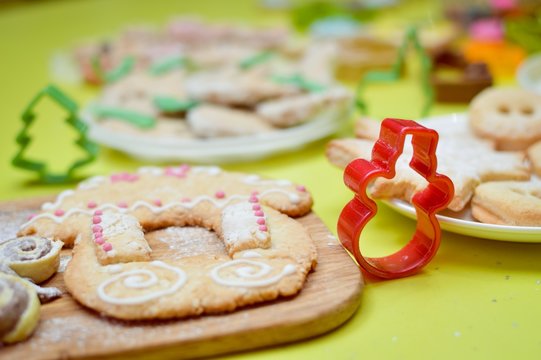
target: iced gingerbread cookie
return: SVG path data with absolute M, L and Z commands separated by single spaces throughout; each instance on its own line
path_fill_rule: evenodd
M 472 199 L 472 213 L 473 217 L 482 222 L 502 225 L 525 226 L 541 226 L 541 182 L 537 181 L 524 182 L 512 181 L 505 181 L 501 182 L 489 182 L 482 184 L 476 188 L 474 197 Z
M 80 184 L 77 189 L 63 192 L 54 203 L 44 204 L 43 211 L 21 227 L 21 234 L 35 233 L 59 238 L 69 245 L 76 239 L 73 258 L 68 265 L 64 278 L 69 292 L 82 304 L 109 316 L 124 319 L 143 319 L 172 318 L 228 311 L 247 305 L 295 294 L 301 290 L 308 273 L 317 264 L 315 245 L 304 227 L 289 216 L 301 216 L 310 211 L 312 200 L 310 194 L 302 187 L 285 180 L 266 180 L 254 175 L 225 172 L 215 167 L 192 167 L 184 166 L 164 168 L 141 168 L 138 172 L 116 174 L 109 177 L 94 177 Z M 199 226 L 215 232 L 224 243 L 226 253 L 190 256 L 174 260 L 161 260 L 154 257 L 151 247 L 145 238 L 145 232 L 170 226 Z
M 29 336 L 34 331 L 39 319 L 39 314 L 40 304 L 35 290 L 27 281 L 15 276 L 5 274 L 0 271 L 0 343 L 11 343 L 23 340 Z
M 494 141 L 499 150 L 524 150 L 532 144 L 541 139 L 541 96 L 529 91 L 518 88 L 489 88 L 476 96 L 471 102 L 469 112 L 469 119 L 471 127 L 476 135 Z

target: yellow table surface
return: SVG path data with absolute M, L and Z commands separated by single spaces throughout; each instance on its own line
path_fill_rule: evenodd
M 368 281 L 359 310 L 349 322 L 324 336 L 296 343 L 231 356 L 231 358 L 270 359 L 328 358 L 343 359 L 408 359 L 412 358 L 443 359 L 473 358 L 478 359 L 541 358 L 541 245 L 493 241 L 445 233 L 438 254 L 422 273 L 408 278 L 390 281 Z M 82 39 L 113 34 L 129 23 L 146 22 L 160 25 L 176 14 L 198 14 L 211 21 L 239 21 L 260 25 L 287 23 L 284 15 L 262 9 L 257 2 L 183 1 L 85 1 L 37 2 L 0 6 L 0 200 L 14 199 L 56 193 L 70 185 L 41 185 L 33 182 L 33 174 L 12 167 L 9 162 L 16 150 L 14 139 L 21 126 L 20 114 L 32 96 L 50 80 L 50 58 L 55 51 L 68 49 Z M 325 139 L 300 151 L 252 163 L 225 165 L 224 169 L 244 171 L 279 178 L 286 178 L 306 185 L 315 197 L 315 210 L 334 233 L 339 212 L 352 195 L 343 185 L 341 171 L 328 164 L 324 155 Z M 413 79 L 407 79 L 391 86 L 372 86 L 369 97 L 373 116 L 380 117 L 415 118 L 420 110 L 420 92 Z M 363 234 L 363 240 L 375 251 L 385 253 L 398 249 L 412 234 L 415 223 L 381 205 L 378 214 Z M 38 121 L 30 135 L 45 143 L 33 153 L 69 162 L 71 152 L 56 144 L 73 136 L 73 132 L 49 114 L 51 119 Z M 102 149 L 97 161 L 78 172 L 83 176 L 104 173 L 122 169 L 131 170 L 145 164 L 112 150 Z M 96 95 L 91 88 L 61 85 L 81 105 Z M 406 16 L 431 17 L 430 11 L 417 4 L 415 8 L 407 7 Z M 465 110 L 464 106 L 439 106 L 431 113 L 440 114 Z

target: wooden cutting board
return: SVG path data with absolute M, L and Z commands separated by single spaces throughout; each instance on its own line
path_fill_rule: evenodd
M 128 322 L 106 318 L 80 305 L 68 294 L 48 304 L 42 305 L 40 322 L 34 334 L 24 342 L 0 348 L 0 359 L 31 359 L 86 358 L 104 356 L 135 359 L 152 355 L 158 358 L 192 358 L 251 349 L 309 338 L 330 331 L 345 322 L 358 309 L 363 283 L 361 273 L 337 240 L 313 212 L 299 219 L 308 230 L 317 245 L 318 253 L 318 264 L 315 271 L 309 275 L 305 286 L 299 295 L 245 308 L 232 313 L 168 321 Z M 20 224 L 44 202 L 51 198 L 37 198 L 0 203 L 0 240 L 14 237 Z M 176 231 L 203 231 L 199 229 L 170 229 L 149 234 L 147 238 L 154 251 L 161 252 L 163 259 L 174 255 L 175 246 L 171 242 Z M 44 285 L 58 287 L 64 290 L 63 274 L 59 272 Z M 205 235 L 213 251 L 222 251 L 216 243 L 211 232 Z M 64 249 L 61 256 L 61 265 L 70 259 L 71 249 Z

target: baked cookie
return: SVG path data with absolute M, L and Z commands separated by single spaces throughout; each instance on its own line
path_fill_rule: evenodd
M 286 84 L 280 84 L 270 79 L 270 75 L 260 69 L 248 70 L 242 70 L 235 67 L 224 69 L 202 72 L 193 75 L 188 78 L 185 84 L 186 91 L 189 97 L 198 100 L 222 105 L 251 107 L 265 100 L 287 96 L 298 93 L 299 89 L 294 86 Z
M 541 96 L 529 91 L 518 88 L 490 88 L 483 91 L 472 100 L 469 110 L 469 119 L 472 130 L 477 135 L 495 142 L 497 149 L 504 150 L 524 150 L 529 146 L 541 139 Z
M 519 226 L 541 226 L 541 182 L 537 181 L 524 182 L 510 181 L 504 181 L 500 182 L 488 182 L 480 185 L 475 189 L 475 193 L 472 199 L 472 214 L 474 218 L 482 222 L 493 224 Z
M 0 271 L 0 343 L 11 343 L 23 340 L 29 336 L 34 330 L 38 322 L 40 305 L 38 298 L 34 289 L 27 281 L 15 276 L 5 274 Z
M 10 268 L 22 277 L 31 279 L 34 283 L 40 283 L 48 279 L 57 271 L 59 264 L 59 255 L 63 245 L 61 241 L 54 241 L 50 239 L 37 236 L 25 236 L 7 240 L 0 243 L 0 260 L 8 264 Z
M 495 152 L 490 143 L 473 140 L 467 137 L 441 136 L 436 152 L 438 157 L 438 172 L 446 175 L 453 181 L 455 189 L 455 195 L 448 208 L 454 211 L 460 211 L 467 205 L 471 198 L 474 190 L 480 183 L 493 180 L 528 180 L 530 176 L 528 166 L 524 160 L 524 154 L 520 152 Z M 380 177 L 376 179 L 370 189 L 372 195 L 376 198 L 397 198 L 409 201 L 415 193 L 425 188 L 427 184 L 425 179 L 410 168 L 409 163 L 413 151 L 411 143 L 406 143 L 402 154 L 397 160 L 395 178 L 387 179 Z M 332 140 L 327 149 L 327 157 L 333 164 L 342 167 L 358 157 L 370 159 L 373 142 L 361 139 L 346 139 L 342 140 Z
M 187 121 L 191 129 L 195 135 L 202 138 L 206 138 L 248 135 L 269 132 L 275 129 L 253 112 L 241 110 L 215 105 L 201 105 L 190 111 L 187 116 Z
M 351 95 L 344 89 L 337 87 L 313 93 L 302 94 L 264 102 L 258 105 L 256 109 L 257 114 L 274 126 L 279 127 L 290 127 L 310 120 L 327 110 L 342 109 L 347 110 L 351 101 Z
M 533 173 L 539 177 L 541 177 L 541 141 L 539 141 L 528 148 L 526 152 L 529 160 L 531 164 Z
M 143 129 L 126 121 L 108 117 L 100 120 L 100 126 L 116 133 L 139 136 L 151 139 L 160 138 L 158 139 L 169 138 L 174 138 L 175 141 L 185 139 L 196 139 L 195 135 L 188 125 L 185 119 L 177 118 L 171 118 L 162 116 L 158 116 L 156 119 L 155 126 Z
M 184 165 L 179 167 L 159 168 L 142 168 L 136 173 L 123 173 L 105 177 L 94 177 L 80 184 L 77 189 L 63 192 L 54 203 L 44 204 L 42 212 L 21 226 L 21 234 L 35 233 L 59 238 L 69 245 L 75 241 L 74 255 L 66 270 L 64 278 L 69 292 L 82 304 L 107 315 L 123 319 L 147 319 L 180 317 L 233 310 L 238 307 L 295 294 L 300 291 L 309 271 L 315 267 L 317 254 L 312 240 L 301 224 L 288 216 L 302 216 L 311 210 L 312 200 L 310 195 L 303 187 L 284 180 L 266 180 L 254 175 L 225 172 L 215 167 L 191 167 Z M 214 231 L 223 241 L 227 254 L 210 254 L 191 256 L 165 262 L 154 258 L 151 247 L 145 238 L 144 232 L 169 226 L 199 226 Z

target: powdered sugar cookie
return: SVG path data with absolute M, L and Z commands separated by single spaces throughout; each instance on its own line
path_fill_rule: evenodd
M 497 152 L 493 150 L 491 144 L 483 141 L 476 141 L 469 138 L 441 136 L 436 152 L 438 157 L 438 172 L 447 175 L 453 181 L 455 189 L 455 195 L 448 208 L 454 211 L 460 211 L 467 205 L 471 198 L 474 190 L 480 183 L 493 180 L 529 180 L 529 166 L 524 162 L 524 154 L 520 152 Z M 413 151 L 411 143 L 406 143 L 403 152 L 396 164 L 396 175 L 393 179 L 377 178 L 370 189 L 372 195 L 376 198 L 397 198 L 409 201 L 414 194 L 426 187 L 426 180 L 409 167 Z M 327 157 L 334 163 L 341 166 L 358 157 L 370 159 L 371 155 L 367 155 L 368 145 L 368 140 L 350 140 L 334 140 L 328 148 Z
M 258 105 L 256 111 L 258 115 L 274 126 L 281 127 L 288 127 L 296 125 L 309 120 L 325 110 L 337 108 L 347 110 L 351 101 L 351 96 L 346 90 L 336 87 L 314 93 L 302 94 L 264 102 Z
M 245 71 L 235 68 L 229 68 L 212 71 L 202 72 L 195 74 L 188 78 L 185 85 L 189 97 L 199 100 L 217 104 L 235 106 L 253 106 L 262 101 L 274 98 L 291 95 L 300 92 L 295 86 L 284 84 L 280 84 L 271 80 L 268 74 L 260 69 Z
M 502 225 L 525 226 L 541 226 L 541 182 L 537 181 L 524 182 L 510 181 L 504 181 L 500 182 L 488 182 L 478 186 L 472 199 L 472 213 L 473 217 L 482 222 Z
M 218 168 L 181 166 L 170 168 L 142 168 L 136 173 L 116 174 L 110 177 L 94 177 L 80 184 L 77 189 L 64 192 L 52 203 L 44 204 L 43 211 L 21 227 L 21 233 L 48 234 L 64 240 L 68 244 L 75 242 L 74 255 L 65 273 L 65 282 L 70 293 L 82 304 L 110 316 L 125 319 L 147 319 L 180 317 L 233 310 L 238 307 L 294 294 L 300 291 L 308 273 L 316 264 L 315 245 L 302 225 L 288 216 L 299 216 L 309 212 L 313 201 L 304 188 L 283 180 L 266 180 L 254 175 L 224 172 Z M 210 254 L 192 256 L 165 262 L 154 258 L 151 247 L 145 238 L 144 232 L 169 226 L 199 226 L 214 231 L 223 241 L 227 254 Z
M 187 120 L 194 134 L 201 138 L 214 137 L 235 136 L 246 135 L 269 132 L 275 129 L 259 117 L 255 113 L 216 105 L 201 105 L 189 112 L 187 116 Z
M 523 150 L 532 144 L 541 139 L 541 96 L 529 91 L 518 88 L 489 88 L 476 96 L 470 104 L 469 115 L 470 124 L 475 134 L 495 142 L 497 148 L 503 150 Z

